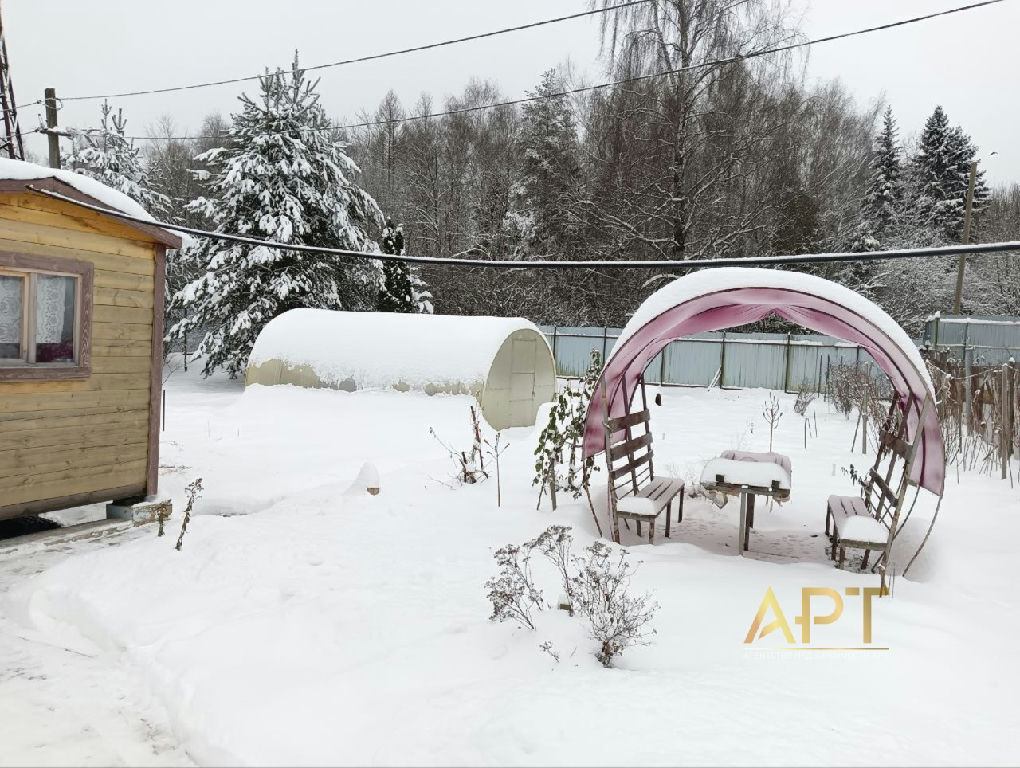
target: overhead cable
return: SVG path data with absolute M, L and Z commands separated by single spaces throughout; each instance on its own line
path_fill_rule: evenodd
M 662 71 L 542 94 L 418 115 L 413 115 L 384 120 L 376 120 L 304 129 L 299 131 L 309 133 L 356 129 L 416 122 L 507 107 L 577 95 L 582 93 L 598 91 L 632 83 L 641 82 L 711 67 L 718 67 L 812 46 L 905 26 L 1001 3 L 1007 0 L 984 0 L 971 4 L 875 26 L 754 51 Z M 220 139 L 229 137 L 229 133 L 213 135 L 179 136 L 168 137 L 134 136 L 124 137 L 133 140 L 172 141 L 184 141 L 198 139 Z
M 606 13 L 650 2 L 653 0 L 629 0 L 616 5 L 581 12 L 476 34 L 454 39 L 445 40 L 416 46 L 306 67 L 304 71 L 317 71 L 425 51 L 498 36 Z M 75 96 L 62 96 L 61 101 L 83 101 L 133 97 L 201 89 L 218 86 L 256 81 L 265 74 L 252 75 L 197 83 L 185 85 L 150 89 Z M 37 104 L 42 102 L 31 102 Z
M 472 258 L 432 257 L 376 253 L 281 242 L 222 232 L 215 232 L 135 216 L 105 207 L 89 204 L 64 195 L 29 185 L 28 189 L 38 194 L 125 221 L 206 238 L 242 245 L 363 260 L 386 261 L 422 265 L 473 267 L 516 270 L 551 269 L 617 270 L 622 269 L 673 270 L 692 270 L 715 267 L 752 266 L 773 266 L 828 263 L 885 261 L 955 256 L 966 254 L 992 255 L 1009 252 L 1020 252 L 1020 241 L 957 245 L 937 247 L 887 250 L 858 253 L 838 253 L 722 258 L 698 260 L 560 260 L 547 258 L 532 260 L 492 260 Z

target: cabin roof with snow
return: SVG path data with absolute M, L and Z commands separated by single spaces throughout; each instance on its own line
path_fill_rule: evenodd
M 158 433 L 162 367 L 165 250 L 180 247 L 180 238 L 151 222 L 149 215 L 128 197 L 84 176 L 12 160 L 0 160 L 0 471 L 0 519 L 104 501 L 122 500 L 156 492 L 158 477 Z M 50 190 L 72 200 L 146 219 L 145 223 L 129 222 L 36 192 Z
M 54 169 L 16 160 L 0 159 L 0 193 L 22 193 L 31 194 L 31 188 L 58 193 L 69 198 L 153 222 L 149 224 L 131 222 L 111 217 L 110 221 L 118 221 L 124 226 L 141 233 L 173 250 L 182 246 L 180 237 L 156 225 L 155 221 L 143 207 L 126 195 L 87 176 L 60 169 Z M 83 209 L 82 213 L 93 213 Z

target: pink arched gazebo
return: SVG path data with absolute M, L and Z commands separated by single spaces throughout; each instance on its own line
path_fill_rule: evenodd
M 786 271 L 745 268 L 724 268 L 698 271 L 668 284 L 648 298 L 633 315 L 607 361 L 585 420 L 584 457 L 592 457 L 605 449 L 601 392 L 607 392 L 610 416 L 621 416 L 630 409 L 624 393 L 633 398 L 638 380 L 649 363 L 669 342 L 691 334 L 719 330 L 754 322 L 774 313 L 812 330 L 855 343 L 866 349 L 890 379 L 901 407 L 907 409 L 907 437 L 913 440 L 926 396 L 934 399 L 934 389 L 919 351 L 902 328 L 877 305 L 845 287 L 818 277 Z M 945 452 L 937 416 L 929 407 L 910 480 L 941 497 L 945 474 Z

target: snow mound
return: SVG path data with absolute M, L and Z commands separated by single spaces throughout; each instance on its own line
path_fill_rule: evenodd
M 0 180 L 27 181 L 53 178 L 64 183 L 93 198 L 103 205 L 131 216 L 156 223 L 155 219 L 139 204 L 124 194 L 107 186 L 96 180 L 86 176 L 68 171 L 50 168 L 22 161 L 9 159 L 0 159 Z

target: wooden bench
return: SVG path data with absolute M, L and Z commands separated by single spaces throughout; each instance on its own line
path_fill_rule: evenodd
M 643 378 L 640 383 L 642 410 L 614 418 L 608 418 L 606 394 L 603 388 L 603 403 L 609 502 L 614 541 L 620 544 L 619 519 L 632 519 L 636 521 L 638 536 L 642 535 L 642 523 L 648 523 L 648 543 L 654 543 L 655 522 L 662 511 L 666 511 L 665 534 L 668 539 L 670 532 L 673 500 L 679 495 L 678 522 L 682 522 L 685 484 L 683 480 L 667 476 L 656 476 L 654 469 L 650 415 L 647 405 Z M 634 435 L 637 427 L 642 428 L 639 434 Z M 624 390 L 624 401 L 628 402 Z
M 845 548 L 863 549 L 864 553 L 860 570 L 866 569 L 872 551 L 880 552 L 885 559 L 897 531 L 899 519 L 910 482 L 910 476 L 920 439 L 925 416 L 930 406 L 930 399 L 925 399 L 917 432 L 912 443 L 906 442 L 906 423 L 894 400 L 881 431 L 875 462 L 861 481 L 862 492 L 860 496 L 829 496 L 826 509 L 825 532 L 831 543 L 830 557 L 841 566 L 845 563 Z M 887 462 L 883 471 L 883 462 Z
M 889 535 L 889 529 L 873 516 L 864 498 L 857 496 L 834 496 L 829 497 L 827 504 L 826 532 L 831 544 L 831 559 L 836 560 L 838 551 L 838 562 L 841 567 L 845 559 L 845 551 L 847 547 L 863 549 L 864 553 L 860 570 L 866 569 L 871 551 L 885 552 Z

